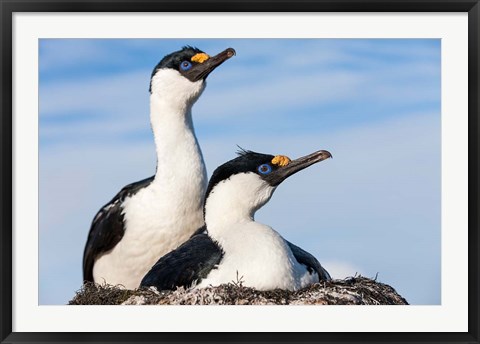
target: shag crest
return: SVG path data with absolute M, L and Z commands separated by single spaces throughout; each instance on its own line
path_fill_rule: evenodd
M 238 150 L 236 152 L 237 156 L 241 157 L 247 155 L 251 154 L 255 154 L 256 153 L 250 150 L 247 150 L 238 145 L 237 144 Z

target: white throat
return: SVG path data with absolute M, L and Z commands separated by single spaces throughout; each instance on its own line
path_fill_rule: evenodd
M 180 75 L 177 71 L 167 69 L 158 71 L 152 79 L 152 93 L 150 97 L 150 119 L 155 141 L 157 157 L 157 169 L 154 183 L 162 183 L 162 187 L 177 188 L 177 198 L 185 191 L 195 192 L 190 196 L 197 197 L 200 192 L 199 199 L 203 201 L 203 195 L 205 191 L 207 178 L 203 157 L 195 133 L 192 118 L 192 107 L 205 88 L 205 81 L 192 82 Z
M 229 235 L 229 231 L 233 228 L 235 224 L 250 222 L 254 221 L 254 214 L 260 208 L 269 200 L 272 195 L 275 188 L 271 186 L 254 173 L 242 173 L 231 176 L 230 178 L 219 183 L 213 188 L 208 197 L 205 207 L 205 220 L 209 234 L 216 239 Z

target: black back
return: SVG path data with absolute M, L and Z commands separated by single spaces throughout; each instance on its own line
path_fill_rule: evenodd
M 286 240 L 285 241 L 289 246 L 296 260 L 301 264 L 305 265 L 307 269 L 311 274 L 315 272 L 319 275 L 319 279 L 327 281 L 331 279 L 329 273 L 323 268 L 319 262 L 314 256 L 297 246 Z
M 224 254 L 219 245 L 215 242 L 207 234 L 203 233 L 193 236 L 179 247 L 160 258 L 147 274 L 143 278 L 140 285 L 145 287 L 154 286 L 159 290 L 175 290 L 177 286 L 190 287 L 196 281 L 198 284 L 203 278 L 207 277 L 211 270 L 215 268 L 220 262 Z
M 122 238 L 125 232 L 123 211 L 122 204 L 125 199 L 135 194 L 140 190 L 148 186 L 153 181 L 154 177 L 152 177 L 127 185 L 108 203 L 97 213 L 92 223 L 84 251 L 83 262 L 83 277 L 84 281 L 93 281 L 93 267 L 95 262 L 98 257 L 114 248 Z

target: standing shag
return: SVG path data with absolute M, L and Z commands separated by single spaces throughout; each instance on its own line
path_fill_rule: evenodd
M 83 265 L 83 280 L 115 285 L 120 284 L 130 289 L 138 286 L 142 278 L 158 258 L 179 246 L 191 236 L 193 232 L 203 225 L 203 202 L 207 181 L 206 170 L 201 151 L 194 132 L 191 112 L 192 107 L 206 86 L 206 78 L 213 70 L 235 54 L 235 49 L 229 48 L 215 56 L 211 57 L 199 49 L 187 46 L 181 50 L 165 56 L 153 70 L 150 83 L 150 119 L 156 147 L 157 159 L 156 175 L 126 186 L 108 203 L 97 213 L 93 220 L 84 252 Z
M 330 275 L 312 255 L 287 241 L 275 230 L 254 220 L 254 215 L 257 210 L 267 203 L 277 186 L 289 176 L 311 165 L 331 157 L 329 152 L 322 150 L 292 161 L 283 155 L 274 156 L 247 151 L 240 152 L 238 157 L 222 165 L 215 170 L 209 182 L 204 208 L 205 216 L 206 232 L 193 236 L 178 248 L 159 259 L 141 282 L 141 286 L 155 286 L 158 290 L 173 289 L 179 286 L 187 287 L 194 286 L 199 287 L 216 286 L 234 281 L 240 276 L 244 286 L 252 287 L 261 290 L 282 289 L 297 290 L 322 280 L 330 280 Z

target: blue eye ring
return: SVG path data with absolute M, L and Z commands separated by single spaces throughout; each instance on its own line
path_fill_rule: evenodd
M 264 175 L 268 174 L 272 171 L 272 167 L 268 164 L 261 164 L 257 169 L 257 170 L 260 174 L 264 174 Z
M 184 71 L 187 71 L 191 69 L 192 67 L 192 63 L 186 60 L 184 61 L 180 64 L 180 69 Z

